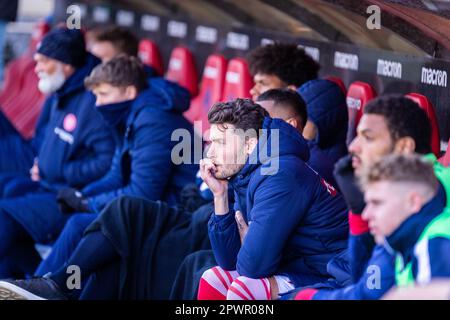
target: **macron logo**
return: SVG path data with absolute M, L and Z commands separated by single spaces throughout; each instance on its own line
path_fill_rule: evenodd
M 422 83 L 437 86 L 443 87 L 447 87 L 447 72 L 442 70 L 422 67 L 421 80 Z
M 379 75 L 401 79 L 402 75 L 402 64 L 398 62 L 390 61 L 379 59 L 378 58 L 377 65 L 377 74 Z
M 353 54 L 345 53 L 337 51 L 336 51 L 334 55 L 334 66 L 338 68 L 353 70 L 357 71 L 359 67 L 359 59 L 357 55 Z

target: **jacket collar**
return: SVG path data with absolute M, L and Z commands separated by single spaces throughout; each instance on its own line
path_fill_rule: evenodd
M 446 199 L 444 188 L 439 183 L 439 188 L 437 193 L 428 203 L 424 205 L 420 211 L 414 214 L 404 221 L 400 226 L 393 234 L 386 238 L 386 245 L 396 251 L 401 253 L 406 258 L 410 255 L 422 232 L 429 223 L 444 210 Z
M 230 179 L 230 183 L 235 190 L 236 190 L 242 187 L 246 187 L 252 175 L 252 172 L 256 170 L 259 166 L 259 164 L 251 164 L 250 165 L 249 160 L 248 158 L 243 168 L 234 176 Z
M 85 90 L 84 83 L 84 78 L 88 76 L 95 66 L 99 64 L 100 60 L 91 54 L 89 53 L 86 64 L 76 69 L 72 75 L 67 78 L 65 82 L 61 88 L 54 93 L 57 99 L 60 99 L 79 91 Z

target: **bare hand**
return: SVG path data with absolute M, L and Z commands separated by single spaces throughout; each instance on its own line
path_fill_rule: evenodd
M 218 179 L 214 176 L 216 169 L 215 165 L 208 159 L 201 159 L 200 162 L 200 172 L 202 180 L 206 183 L 215 197 L 222 196 L 226 195 L 228 191 L 228 180 L 224 180 Z
M 239 211 L 238 210 L 235 214 L 235 219 L 237 224 L 240 237 L 241 241 L 241 245 L 242 244 L 247 233 L 249 228 L 243 217 L 242 213 Z
M 35 159 L 33 166 L 30 170 L 29 172 L 31 177 L 31 180 L 36 182 L 40 180 L 39 169 L 38 165 L 38 161 L 36 160 Z

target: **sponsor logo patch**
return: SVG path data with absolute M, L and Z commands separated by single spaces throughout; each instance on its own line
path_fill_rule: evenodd
M 74 131 L 77 125 L 77 119 L 75 115 L 71 113 L 70 113 L 66 115 L 63 122 L 63 127 L 67 132 L 71 132 Z

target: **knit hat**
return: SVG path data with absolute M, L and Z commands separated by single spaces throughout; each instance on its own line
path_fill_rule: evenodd
M 38 45 L 37 52 L 48 57 L 73 66 L 78 67 L 82 66 L 85 62 L 87 54 L 84 37 L 80 30 L 76 29 L 57 28 L 49 32 Z

